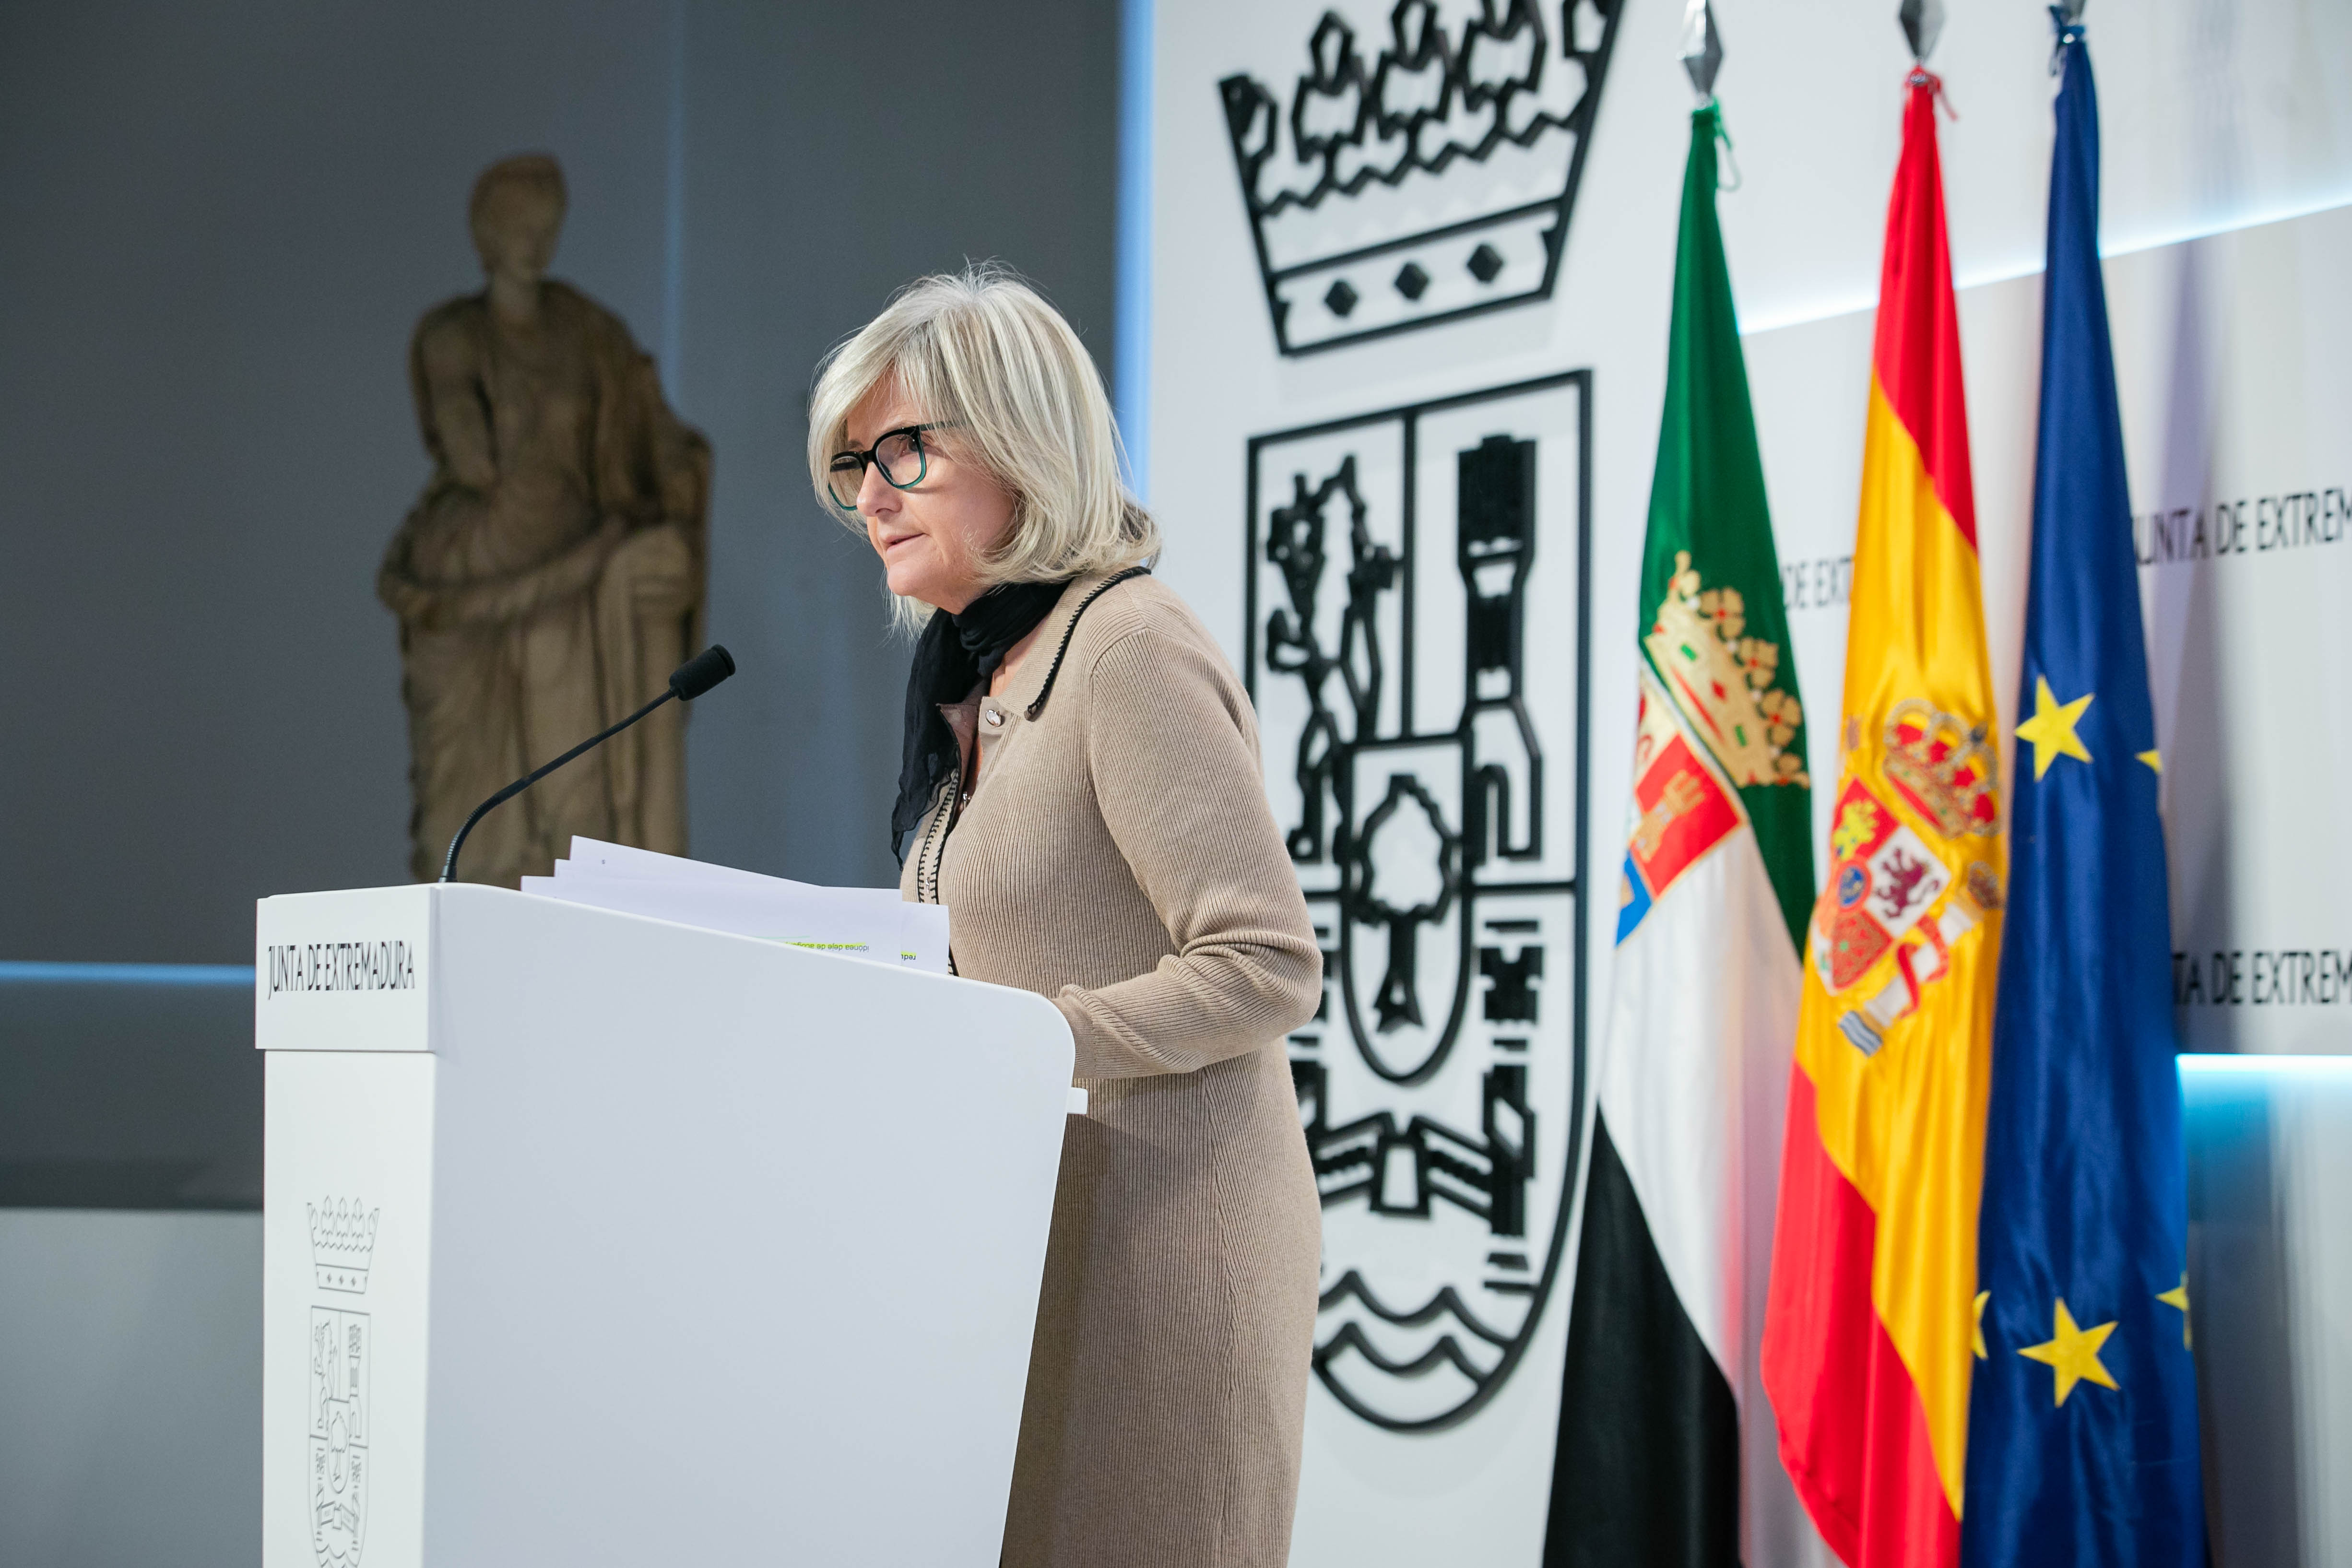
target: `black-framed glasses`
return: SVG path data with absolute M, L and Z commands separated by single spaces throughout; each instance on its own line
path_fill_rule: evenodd
M 887 432 L 865 451 L 852 450 L 837 453 L 827 466 L 827 487 L 834 503 L 844 510 L 855 510 L 867 465 L 877 465 L 887 482 L 898 489 L 911 489 L 926 476 L 928 461 L 924 433 L 944 427 L 938 423 L 919 423 Z

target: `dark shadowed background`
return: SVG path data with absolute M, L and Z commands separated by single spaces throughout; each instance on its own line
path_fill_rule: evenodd
M 0 958 L 248 962 L 257 895 L 402 881 L 408 796 L 394 623 L 372 592 L 378 557 L 427 473 L 404 379 L 407 333 L 427 307 L 480 286 L 464 215 L 474 174 L 507 152 L 545 149 L 564 165 L 572 208 L 554 270 L 620 313 L 659 362 L 672 403 L 716 445 L 710 634 L 735 653 L 742 676 L 697 708 L 689 739 L 693 851 L 703 858 L 828 883 L 895 881 L 885 833 L 906 649 L 891 640 L 871 558 L 809 500 L 800 461 L 804 397 L 814 359 L 915 275 L 993 256 L 1038 281 L 1111 371 L 1118 6 L 1105 0 L 919 1 L 887 7 L 637 0 L 381 5 L 239 3 L 9 7 L 0 14 L 0 836 L 9 896 L 0 903 Z

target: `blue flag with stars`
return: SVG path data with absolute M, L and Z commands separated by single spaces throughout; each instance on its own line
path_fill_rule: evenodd
M 2206 1552 L 2187 1286 L 2184 1149 L 2171 1002 L 2167 873 L 2158 812 L 2159 773 L 2097 234 L 2099 138 L 2092 69 L 2079 25 L 2062 25 L 2043 305 L 2042 368 L 2029 591 L 2014 768 L 2008 925 L 2000 957 L 1980 1218 L 1976 1343 L 1960 1552 L 1969 1568 L 2121 1564 L 2202 1568 Z

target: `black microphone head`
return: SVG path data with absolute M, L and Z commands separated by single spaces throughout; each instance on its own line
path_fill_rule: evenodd
M 680 700 L 689 702 L 703 695 L 733 674 L 737 667 L 724 646 L 714 644 L 696 655 L 677 669 L 668 679 L 668 685 Z

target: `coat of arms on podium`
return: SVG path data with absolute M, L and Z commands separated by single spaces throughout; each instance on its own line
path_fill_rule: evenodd
M 1548 298 L 1553 290 L 1623 0 L 1400 0 L 1384 14 L 1355 5 L 1325 11 L 1298 54 L 1295 43 L 1219 82 L 1221 99 L 1276 342 L 1290 356 Z
M 1438 1430 L 1469 1418 L 1498 1391 L 1522 1356 L 1559 1271 L 1581 1132 L 1583 685 L 1589 373 L 1573 373 L 1259 437 L 1250 443 L 1246 675 L 1260 717 L 1266 785 L 1326 955 L 1324 1009 L 1290 1040 L 1293 1073 L 1324 1206 L 1323 1291 L 1313 1367 L 1325 1387 L 1359 1417 L 1391 1430 Z
M 364 1538 L 372 1405 L 369 1392 L 373 1335 L 370 1314 L 340 1305 L 311 1307 L 310 1328 L 305 1490 L 312 1550 L 320 1568 L 358 1568 Z M 315 1282 L 321 1291 L 353 1298 L 365 1294 L 378 1214 L 355 1202 L 328 1200 L 309 1209 Z

